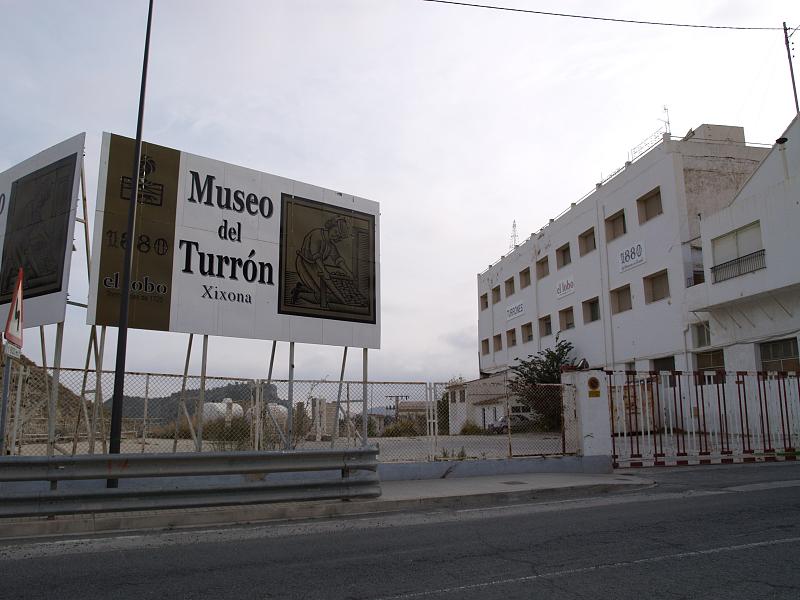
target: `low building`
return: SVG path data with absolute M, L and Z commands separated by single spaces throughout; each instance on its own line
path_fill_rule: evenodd
M 597 184 L 595 189 L 478 276 L 478 346 L 481 377 L 506 371 L 511 364 L 554 344 L 558 335 L 574 344 L 576 358 L 585 358 L 591 366 L 642 371 L 696 368 L 696 355 L 691 335 L 706 320 L 688 308 L 693 288 L 707 284 L 714 249 L 701 238 L 701 227 L 709 217 L 729 205 L 745 182 L 760 179 L 752 175 L 771 148 L 746 143 L 743 128 L 705 124 L 679 139 L 666 134 L 652 147 L 609 178 Z

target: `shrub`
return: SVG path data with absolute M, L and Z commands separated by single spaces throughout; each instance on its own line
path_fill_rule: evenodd
M 469 420 L 461 427 L 460 435 L 482 435 L 486 433 L 485 430 L 473 422 Z

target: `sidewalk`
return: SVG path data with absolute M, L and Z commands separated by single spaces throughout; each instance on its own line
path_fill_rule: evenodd
M 52 519 L 34 518 L 0 520 L 0 541 L 18 538 L 102 534 L 142 531 L 154 532 L 184 528 L 235 525 L 280 521 L 360 515 L 417 510 L 477 507 L 552 500 L 634 490 L 652 486 L 652 480 L 628 474 L 566 474 L 530 473 L 446 479 L 393 481 L 382 482 L 382 496 L 376 499 L 345 501 L 324 501 L 250 505 L 185 510 L 181 509 L 61 516 Z

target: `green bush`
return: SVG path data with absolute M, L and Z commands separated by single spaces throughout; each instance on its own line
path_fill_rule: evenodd
M 469 420 L 461 427 L 460 435 L 482 435 L 487 432 L 482 428 L 473 422 Z
M 419 431 L 417 423 L 409 419 L 403 419 L 386 427 L 382 435 L 384 437 L 412 437 L 422 435 Z

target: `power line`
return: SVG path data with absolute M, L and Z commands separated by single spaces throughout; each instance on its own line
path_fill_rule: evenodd
M 736 30 L 761 31 L 783 31 L 783 27 L 756 27 L 712 25 L 677 23 L 626 19 L 594 16 L 552 12 L 509 7 L 462 2 L 451 0 L 423 0 L 421 1 L 464 7 L 479 8 L 521 13 L 601 21 L 633 24 L 707 29 Z

